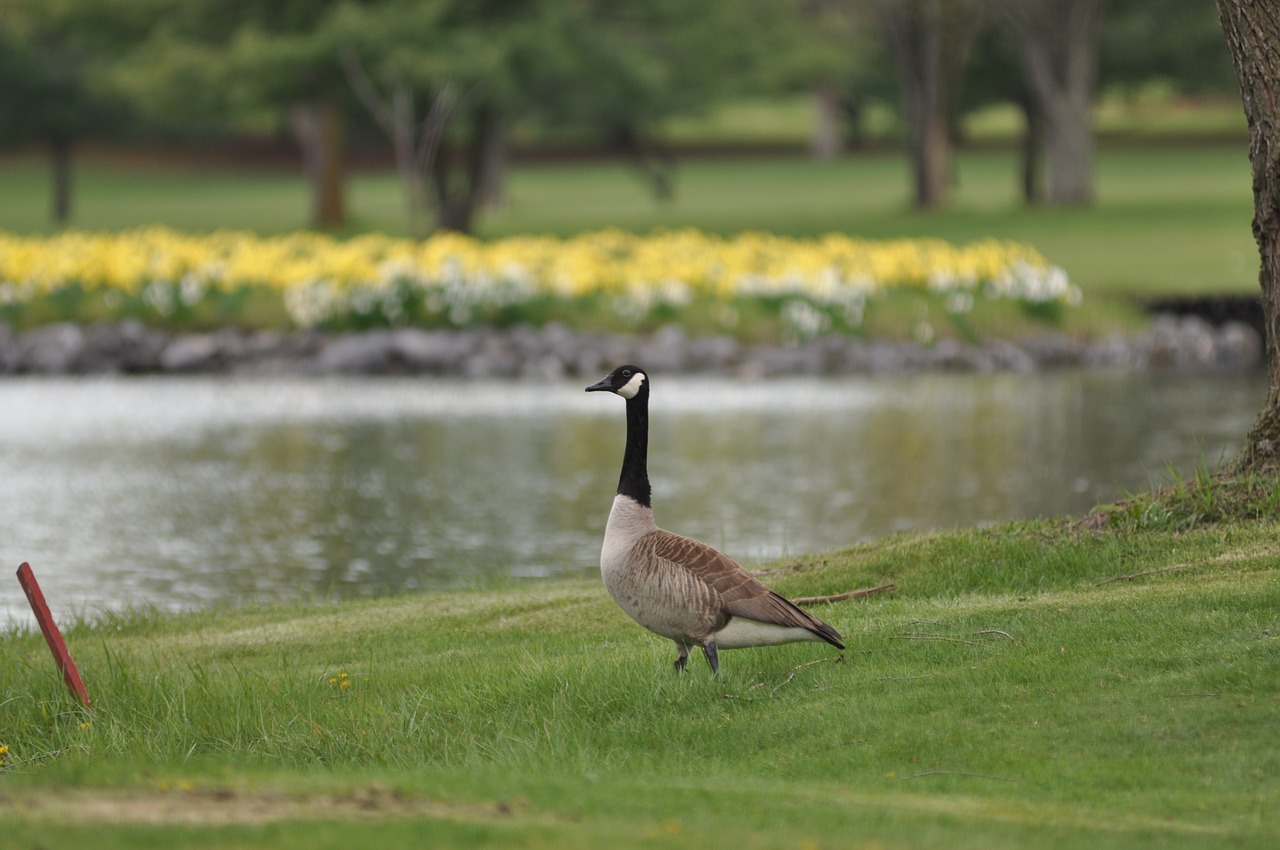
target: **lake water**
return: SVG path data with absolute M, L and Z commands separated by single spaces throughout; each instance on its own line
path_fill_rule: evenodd
M 582 392 L 594 377 L 569 383 L 465 382 L 434 379 L 322 379 L 286 378 L 7 379 L 0 390 L 0 623 L 32 621 L 13 571 L 30 560 L 57 617 L 138 605 L 179 609 L 266 599 L 325 598 L 454 586 L 496 573 L 527 577 L 593 573 L 622 455 L 625 405 L 617 397 Z M 1168 476 L 1169 464 L 1186 474 L 1203 458 L 1211 465 L 1235 451 L 1265 397 L 1265 377 L 1257 372 L 1197 376 L 1142 373 L 1069 372 L 1034 376 L 926 375 L 888 378 L 792 379 L 746 382 L 720 378 L 657 378 L 653 388 L 650 468 L 658 522 L 723 548 L 744 562 L 842 546 L 904 530 L 968 526 L 1007 519 L 1077 513 Z

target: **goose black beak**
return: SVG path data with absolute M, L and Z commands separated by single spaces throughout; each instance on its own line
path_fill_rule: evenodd
M 598 382 L 586 388 L 585 391 L 589 392 L 596 391 L 615 391 L 610 381 L 610 377 L 607 376 Z

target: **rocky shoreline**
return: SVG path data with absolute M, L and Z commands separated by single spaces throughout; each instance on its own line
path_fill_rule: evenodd
M 0 374 L 306 374 L 327 375 L 424 374 L 480 378 L 530 376 L 550 379 L 570 375 L 595 375 L 620 362 L 641 362 L 648 368 L 673 373 L 727 373 L 762 376 L 797 374 L 888 374 L 931 371 L 1027 373 L 1066 368 L 1213 370 L 1248 368 L 1261 362 L 1263 347 L 1257 330 L 1239 321 L 1215 325 L 1195 316 L 1157 315 L 1147 332 L 1085 342 L 1050 332 L 1023 341 L 987 340 L 977 346 L 944 339 L 933 345 L 829 336 L 794 345 L 745 345 L 727 337 L 688 337 L 680 327 L 668 326 L 646 337 L 585 333 L 556 324 L 540 327 L 430 331 L 412 328 L 336 334 L 228 329 L 210 333 L 168 332 L 130 321 L 97 325 L 53 324 L 18 333 L 0 323 Z

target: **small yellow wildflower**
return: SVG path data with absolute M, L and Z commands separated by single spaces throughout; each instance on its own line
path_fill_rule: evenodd
M 9 749 L 7 745 L 0 745 L 0 767 L 4 766 L 6 762 L 5 756 L 8 754 Z
M 91 722 L 85 721 L 79 724 L 80 730 L 89 730 L 92 726 Z

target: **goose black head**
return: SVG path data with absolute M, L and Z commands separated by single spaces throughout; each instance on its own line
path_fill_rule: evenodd
M 598 391 L 610 391 L 626 399 L 635 398 L 646 387 L 648 379 L 643 369 L 633 365 L 624 365 L 617 368 L 600 381 L 586 388 L 587 392 Z

